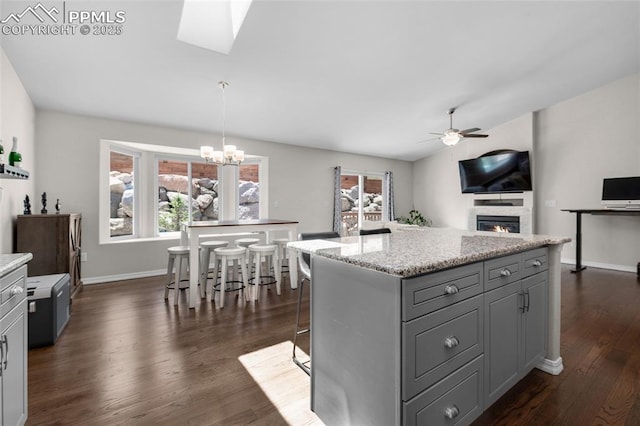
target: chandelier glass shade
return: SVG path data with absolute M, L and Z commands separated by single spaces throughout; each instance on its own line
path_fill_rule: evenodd
M 208 163 L 212 163 L 225 166 L 226 165 L 239 165 L 245 158 L 243 150 L 238 150 L 235 145 L 229 145 L 225 144 L 225 136 L 226 106 L 225 89 L 229 84 L 225 81 L 220 81 L 218 84 L 222 91 L 223 105 L 222 145 L 222 150 L 216 150 L 211 146 L 200 146 L 200 156 Z

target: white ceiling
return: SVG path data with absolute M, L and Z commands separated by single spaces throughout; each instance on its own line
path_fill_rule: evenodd
M 2 36 L 2 45 L 36 107 L 180 128 L 221 132 L 223 103 L 217 81 L 229 80 L 227 91 L 227 135 L 408 160 L 420 159 L 444 147 L 440 141 L 417 143 L 449 127 L 447 109 L 458 106 L 453 127 L 487 129 L 577 95 L 640 70 L 640 2 L 546 1 L 470 1 L 254 1 L 229 56 L 176 41 L 182 3 L 167 1 L 66 2 L 67 9 L 126 11 L 123 35 Z M 3 1 L 2 16 L 23 10 L 30 2 Z M 460 143 L 483 143 L 483 139 L 470 139 Z

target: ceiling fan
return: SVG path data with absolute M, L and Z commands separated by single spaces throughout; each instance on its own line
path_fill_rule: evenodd
M 452 120 L 453 114 L 456 109 L 451 107 L 448 112 L 450 119 L 450 128 L 446 130 L 442 133 L 428 133 L 433 135 L 437 135 L 438 137 L 429 139 L 421 142 L 420 143 L 429 141 L 437 139 L 441 139 L 444 144 L 451 146 L 456 144 L 463 138 L 485 138 L 490 135 L 484 134 L 480 134 L 474 133 L 481 130 L 480 128 L 471 128 L 463 130 L 459 130 L 453 127 Z

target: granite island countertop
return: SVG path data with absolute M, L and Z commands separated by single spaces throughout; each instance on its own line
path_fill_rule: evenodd
M 572 240 L 567 237 L 559 237 L 544 235 L 530 235 L 475 231 L 468 231 L 445 228 L 419 228 L 417 229 L 401 229 L 390 234 L 378 234 L 363 236 L 344 237 L 337 239 L 298 241 L 288 243 L 288 247 L 295 250 L 312 253 L 317 255 L 366 268 L 405 278 L 419 275 L 453 267 L 550 245 L 563 244 Z
M 8 273 L 16 269 L 31 260 L 33 257 L 31 253 L 16 253 L 14 254 L 0 254 L 0 276 L 3 276 Z

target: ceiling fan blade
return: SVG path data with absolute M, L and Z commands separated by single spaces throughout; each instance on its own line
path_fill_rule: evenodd
M 428 134 L 432 135 L 436 135 L 441 137 L 445 135 L 443 133 L 439 133 L 429 132 Z
M 482 130 L 479 128 L 471 128 L 467 129 L 460 131 L 461 134 L 466 134 L 476 132 Z
M 484 134 L 462 134 L 462 137 L 465 138 L 485 138 L 489 136 L 490 135 Z
M 432 141 L 438 140 L 442 139 L 439 137 L 435 137 L 437 138 L 432 138 L 424 140 L 417 142 L 417 144 L 419 144 Z

